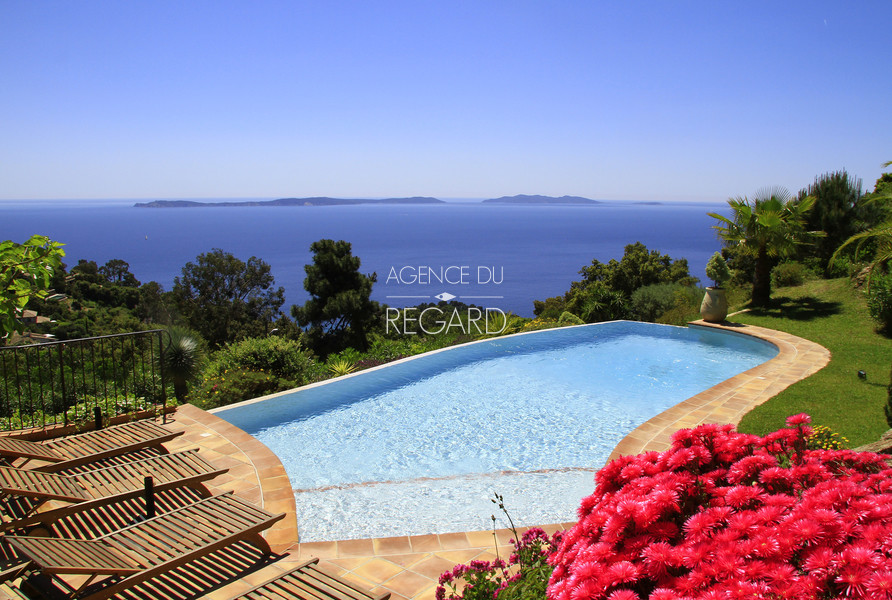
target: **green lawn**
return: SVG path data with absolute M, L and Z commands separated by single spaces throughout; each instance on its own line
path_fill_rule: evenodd
M 832 360 L 824 369 L 789 388 L 745 416 L 739 426 L 739 431 L 763 435 L 782 427 L 787 416 L 804 412 L 811 415 L 813 424 L 829 426 L 832 430 L 849 439 L 851 448 L 874 441 L 889 428 L 883 412 L 886 401 L 892 363 L 892 340 L 876 332 L 874 322 L 869 316 L 863 294 L 853 289 L 848 279 L 810 281 L 799 287 L 774 289 L 771 308 L 733 315 L 729 320 L 788 332 L 823 345 L 832 353 Z M 858 371 L 866 372 L 867 380 L 858 378 Z

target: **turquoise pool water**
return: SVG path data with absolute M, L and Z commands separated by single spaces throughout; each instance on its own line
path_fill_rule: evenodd
M 502 493 L 516 523 L 531 524 L 573 520 L 580 499 L 591 492 L 593 475 L 621 439 L 641 423 L 677 403 L 777 355 L 775 346 L 751 337 L 701 328 L 683 328 L 621 321 L 515 335 L 452 348 L 258 401 L 219 409 L 216 414 L 258 438 L 282 459 L 296 493 L 301 541 L 313 541 L 482 529 L 491 527 L 492 492 Z

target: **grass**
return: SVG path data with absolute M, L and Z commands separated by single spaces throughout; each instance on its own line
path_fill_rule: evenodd
M 784 331 L 825 346 L 832 354 L 831 361 L 824 369 L 787 389 L 746 415 L 738 427 L 739 431 L 763 435 L 782 427 L 787 416 L 804 412 L 811 415 L 813 424 L 827 426 L 849 440 L 852 448 L 877 440 L 889 428 L 884 413 L 892 363 L 892 340 L 876 332 L 875 323 L 869 316 L 863 294 L 853 289 L 848 279 L 810 281 L 800 286 L 774 290 L 770 307 L 736 315 L 730 320 Z M 867 380 L 858 378 L 858 371 L 866 372 Z

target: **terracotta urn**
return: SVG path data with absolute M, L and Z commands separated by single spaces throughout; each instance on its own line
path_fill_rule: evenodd
M 727 316 L 728 310 L 728 305 L 725 293 L 725 289 L 721 288 L 707 287 L 704 298 L 701 304 L 700 311 L 702 319 L 708 322 L 717 323 L 724 321 Z

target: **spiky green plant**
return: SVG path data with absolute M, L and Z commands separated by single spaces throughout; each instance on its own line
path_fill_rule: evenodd
M 332 360 L 327 366 L 328 371 L 335 377 L 337 377 L 349 374 L 356 370 L 356 365 L 352 362 L 345 358 L 342 357 Z
M 174 385 L 174 392 L 178 402 L 184 403 L 188 394 L 188 384 L 199 377 L 206 354 L 204 340 L 195 332 L 183 327 L 171 327 L 167 330 L 168 338 L 162 357 L 166 374 L 170 377 Z

